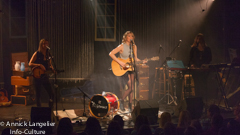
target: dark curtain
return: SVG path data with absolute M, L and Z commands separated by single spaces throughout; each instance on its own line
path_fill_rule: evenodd
M 89 77 L 93 71 L 94 63 L 94 10 L 92 1 L 88 0 L 27 0 L 27 12 L 28 34 L 27 44 L 28 50 L 30 57 L 38 48 L 40 39 L 45 38 L 49 40 L 51 50 L 50 51 L 54 58 L 56 65 L 57 69 L 63 69 L 66 71 L 58 75 L 59 78 L 66 79 L 70 79 L 77 80 Z
M 206 0 L 199 1 L 197 0 L 186 0 L 182 1 L 176 0 L 118 0 L 118 34 L 119 32 L 118 40 L 120 44 L 122 37 L 122 35 L 129 30 L 134 32 L 136 38 L 135 41 L 138 48 L 138 56 L 142 59 L 147 57 L 151 57 L 160 55 L 160 61 L 159 66 L 162 64 L 166 57 L 170 56 L 178 60 L 183 60 L 184 64 L 187 65 L 189 57 L 190 48 L 196 35 L 200 32 L 204 34 L 206 42 L 210 47 L 214 49 L 213 53 L 215 57 L 213 59 L 214 62 L 223 62 L 224 55 L 223 46 L 223 18 L 224 12 L 222 11 L 223 5 L 223 1 L 214 1 L 214 2 Z M 173 49 L 179 44 L 179 40 L 183 40 L 179 48 Z M 160 44 L 164 50 L 159 51 Z M 220 61 L 219 57 L 222 58 Z
M 1 14 L 2 10 L 0 12 L 0 89 L 2 87 L 1 84 L 2 83 L 4 82 L 3 69 L 3 59 L 2 44 L 2 12 Z M 2 1 L 0 1 L 0 10 L 1 8 L 2 9 Z

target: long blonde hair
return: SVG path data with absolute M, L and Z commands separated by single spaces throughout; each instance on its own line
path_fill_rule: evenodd
M 48 43 L 48 40 L 43 38 L 43 39 L 40 40 L 38 50 L 40 52 L 42 52 L 42 44 L 43 44 L 47 41 Z
M 135 40 L 134 42 L 135 38 L 135 37 L 133 33 L 134 32 L 128 31 L 126 31 L 123 36 L 122 43 L 126 43 L 126 38 L 128 34 L 132 34 L 133 36 L 133 44 L 135 44 Z

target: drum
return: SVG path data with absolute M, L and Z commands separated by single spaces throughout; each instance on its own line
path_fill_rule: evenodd
M 107 93 L 103 96 L 102 94 L 97 94 L 93 96 L 90 100 L 89 104 L 89 108 L 91 115 L 97 118 L 107 116 L 112 113 L 115 114 L 119 108 L 120 104 L 118 99 L 116 95 L 112 93 L 108 92 L 105 92 Z

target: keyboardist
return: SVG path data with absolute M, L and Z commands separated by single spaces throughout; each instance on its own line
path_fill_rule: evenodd
M 190 62 L 189 60 L 190 68 L 193 69 L 197 69 L 192 71 L 191 70 L 194 81 L 195 89 L 195 96 L 198 97 L 202 97 L 204 102 L 206 102 L 207 98 L 207 80 L 209 72 L 208 72 L 205 70 L 201 70 L 201 66 L 205 64 L 209 64 L 212 60 L 212 57 L 211 50 L 206 44 L 204 39 L 203 34 L 199 33 L 195 38 L 193 43 L 191 47 L 190 56 Z

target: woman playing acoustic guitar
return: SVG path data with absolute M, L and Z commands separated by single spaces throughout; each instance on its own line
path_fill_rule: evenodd
M 43 73 L 39 76 L 33 75 L 34 77 L 34 84 L 36 92 L 36 95 L 37 107 L 41 107 L 41 103 L 40 99 L 41 95 L 41 86 L 43 86 L 47 92 L 49 96 L 49 107 L 51 107 L 52 109 L 53 103 L 53 92 L 52 87 L 49 80 L 49 76 L 48 76 L 45 74 L 43 74 L 48 70 L 53 70 L 50 59 L 49 58 L 49 54 L 48 49 L 49 47 L 48 40 L 44 39 L 41 39 L 39 43 L 39 47 L 38 49 L 32 56 L 29 63 L 29 66 L 31 66 L 33 70 L 33 74 L 35 73 L 34 70 L 38 70 L 40 72 L 38 73 Z
M 122 43 L 123 44 L 121 44 L 110 52 L 109 55 L 112 59 L 118 63 L 122 68 L 127 68 L 128 64 L 127 64 L 124 62 L 122 62 L 125 60 L 129 59 L 130 62 L 129 56 L 131 56 L 132 59 L 134 55 L 134 57 L 135 61 L 139 61 L 141 60 L 137 58 L 137 46 L 136 46 L 134 41 L 135 37 L 133 33 L 131 31 L 127 31 L 123 36 Z M 128 95 L 130 100 L 129 105 L 129 111 L 133 110 L 132 109 L 132 102 L 133 92 L 132 92 L 134 88 L 134 74 L 131 70 L 127 70 L 125 74 L 123 75 L 122 76 L 124 82 L 124 86 L 127 83 L 128 88 L 124 93 L 121 99 L 120 100 L 120 109 L 124 111 L 124 100 Z M 115 55 L 115 54 L 119 53 L 121 59 L 117 58 Z M 133 52 L 134 54 L 131 53 L 130 49 L 130 45 L 132 45 Z M 121 61 L 122 58 L 124 60 L 122 61 Z M 146 63 L 146 61 L 143 62 Z

